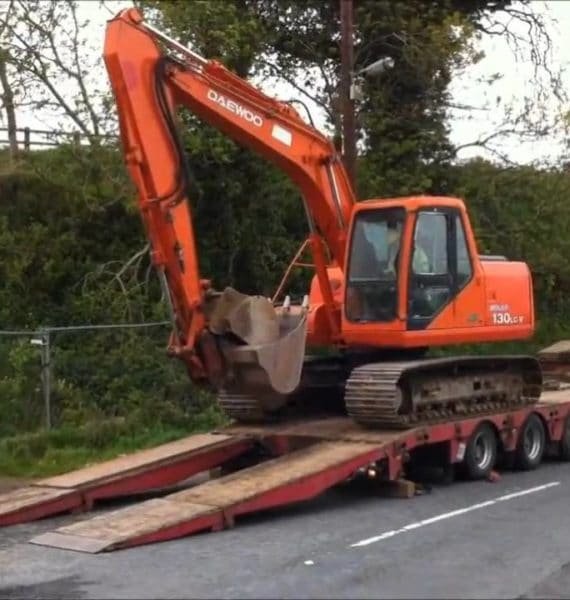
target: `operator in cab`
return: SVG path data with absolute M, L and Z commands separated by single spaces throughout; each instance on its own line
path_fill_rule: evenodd
M 397 306 L 398 259 L 404 223 L 404 215 L 392 215 L 379 213 L 375 218 L 363 218 L 358 220 L 355 229 L 348 278 L 347 315 L 349 319 L 360 321 L 390 321 L 396 318 Z M 426 252 L 416 241 L 414 245 L 412 269 L 415 274 L 430 273 L 430 264 Z
M 388 221 L 387 226 L 388 249 L 387 272 L 396 272 L 397 268 L 397 258 L 400 247 L 401 229 L 398 225 L 399 221 Z M 414 251 L 412 264 L 412 268 L 415 273 L 429 273 L 429 261 L 426 254 L 419 244 L 414 243 Z

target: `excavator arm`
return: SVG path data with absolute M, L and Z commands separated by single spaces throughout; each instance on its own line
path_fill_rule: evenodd
M 169 347 L 170 353 L 184 358 L 193 380 L 217 378 L 224 369 L 217 343 L 212 342 L 211 330 L 221 332 L 220 301 L 213 310 L 210 300 L 220 298 L 201 277 L 191 207 L 191 183 L 183 147 L 177 134 L 175 112 L 177 106 L 183 106 L 236 142 L 264 157 L 288 174 L 301 193 L 309 225 L 309 236 L 316 273 L 325 304 L 330 341 L 338 338 L 340 327 L 340 309 L 335 305 L 327 270 L 327 247 L 334 265 L 343 267 L 350 216 L 355 200 L 346 172 L 331 141 L 307 124 L 291 106 L 272 99 L 215 61 L 205 59 L 144 22 L 138 9 L 126 9 L 108 22 L 104 50 L 104 59 L 117 105 L 122 145 L 127 167 L 138 191 L 139 207 L 151 247 L 151 256 L 169 300 L 173 317 L 173 332 Z M 273 324 L 265 300 L 257 297 L 256 314 L 266 316 L 256 324 L 251 314 L 242 313 L 250 320 L 249 330 L 256 328 L 262 335 L 244 340 L 250 343 L 263 339 L 263 324 Z M 224 298 L 228 315 L 228 303 L 243 301 L 243 297 L 236 292 Z M 264 359 L 268 364 L 280 362 L 274 348 Z M 212 327 L 212 320 L 217 313 L 219 325 Z M 229 331 L 240 333 L 240 326 Z M 297 367 L 293 379 L 300 377 Z

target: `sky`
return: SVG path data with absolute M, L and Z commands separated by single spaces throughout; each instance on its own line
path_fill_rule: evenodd
M 505 112 L 501 107 L 513 102 L 520 107 L 524 96 L 532 95 L 537 87 L 528 53 L 518 60 L 504 38 L 485 36 L 481 41 L 480 47 L 485 53 L 485 58 L 452 82 L 451 89 L 455 102 L 479 106 L 490 100 L 491 109 L 470 112 L 471 120 L 467 120 L 461 110 L 457 111 L 450 123 L 451 127 L 451 139 L 454 144 L 461 145 L 488 135 L 505 120 Z M 545 16 L 549 20 L 548 32 L 552 40 L 552 46 L 550 68 L 554 71 L 561 68 L 563 88 L 570 94 L 570 78 L 567 71 L 570 61 L 570 45 L 567 37 L 570 30 L 570 0 L 556 0 L 542 1 L 534 0 L 530 3 L 535 11 Z M 507 138 L 497 145 L 512 161 L 520 163 L 554 160 L 563 152 L 564 135 L 548 136 L 540 141 L 525 142 L 515 136 Z M 479 78 L 497 72 L 503 76 L 489 87 L 478 83 Z M 550 108 L 553 112 L 557 110 L 569 110 L 570 106 L 559 105 L 551 96 Z M 482 152 L 476 148 L 469 148 L 459 155 L 465 159 Z M 515 30 L 524 37 L 528 30 L 522 25 Z M 494 105 L 494 100 L 499 95 L 503 101 L 499 107 Z
M 451 84 L 452 100 L 454 104 L 475 106 L 476 110 L 454 110 L 449 121 L 451 141 L 457 145 L 466 145 L 484 137 L 496 130 L 506 118 L 504 107 L 513 104 L 521 110 L 523 98 L 532 94 L 536 87 L 528 56 L 517 59 L 504 38 L 496 36 L 484 36 L 477 47 L 484 52 L 484 57 L 478 64 L 455 76 Z M 549 18 L 548 30 L 553 42 L 552 55 L 552 69 L 566 69 L 570 63 L 570 44 L 566 43 L 564 33 L 570 31 L 570 0 L 533 0 L 534 9 Z M 494 147 L 514 162 L 522 163 L 555 161 L 563 152 L 564 136 L 548 136 L 540 141 L 524 142 L 516 135 L 494 141 Z M 99 2 L 81 0 L 80 5 L 80 16 L 89 19 L 88 44 L 95 48 L 102 48 L 106 21 L 117 11 L 132 4 L 127 0 L 106 1 L 107 8 L 101 6 Z M 261 83 L 261 87 L 266 93 L 284 98 L 301 97 L 309 106 L 317 127 L 323 130 L 324 116 L 315 105 L 285 83 L 277 81 Z M 18 126 L 44 129 L 50 126 L 50 115 L 20 111 Z M 470 146 L 459 152 L 458 158 L 465 159 L 478 155 L 491 159 L 495 156 L 476 146 Z M 96 76 L 101 85 L 106 85 L 106 75 L 101 59 L 96 68 Z M 480 78 L 499 72 L 501 77 L 491 85 L 481 85 Z M 550 106 L 551 112 L 560 109 L 551 99 Z M 566 89 L 569 82 L 566 72 L 563 79 Z M 518 31 L 524 36 L 525 29 L 519 27 Z M 496 104 L 496 97 L 501 97 L 501 102 Z

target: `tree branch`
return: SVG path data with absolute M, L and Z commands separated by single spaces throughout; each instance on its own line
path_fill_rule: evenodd
M 320 106 L 327 114 L 330 119 L 333 120 L 333 114 L 328 103 L 319 98 L 315 95 L 309 94 L 306 89 L 302 87 L 297 83 L 281 68 L 270 62 L 265 59 L 261 59 L 260 62 L 270 69 L 294 88 L 308 98 Z
M 57 1 L 17 0 L 13 3 L 15 11 L 10 20 L 4 19 L 4 26 L 0 31 L 2 45 L 8 51 L 7 60 L 18 78 L 18 97 L 31 97 L 40 109 L 47 105 L 46 98 L 52 106 L 57 104 L 65 118 L 70 120 L 88 140 L 91 145 L 98 143 L 103 121 L 113 118 L 113 111 L 102 111 L 100 105 L 104 99 L 101 93 L 93 93 L 88 86 L 88 57 L 83 51 L 85 24 L 79 21 L 76 2 L 72 0 Z M 77 88 L 69 94 L 61 84 L 63 77 Z

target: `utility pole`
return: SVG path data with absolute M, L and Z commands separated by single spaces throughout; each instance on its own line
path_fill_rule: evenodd
M 351 92 L 354 65 L 353 38 L 353 0 L 340 0 L 341 36 L 341 75 L 340 88 L 342 119 L 343 153 L 343 161 L 352 185 L 356 187 L 356 135 L 354 103 Z

